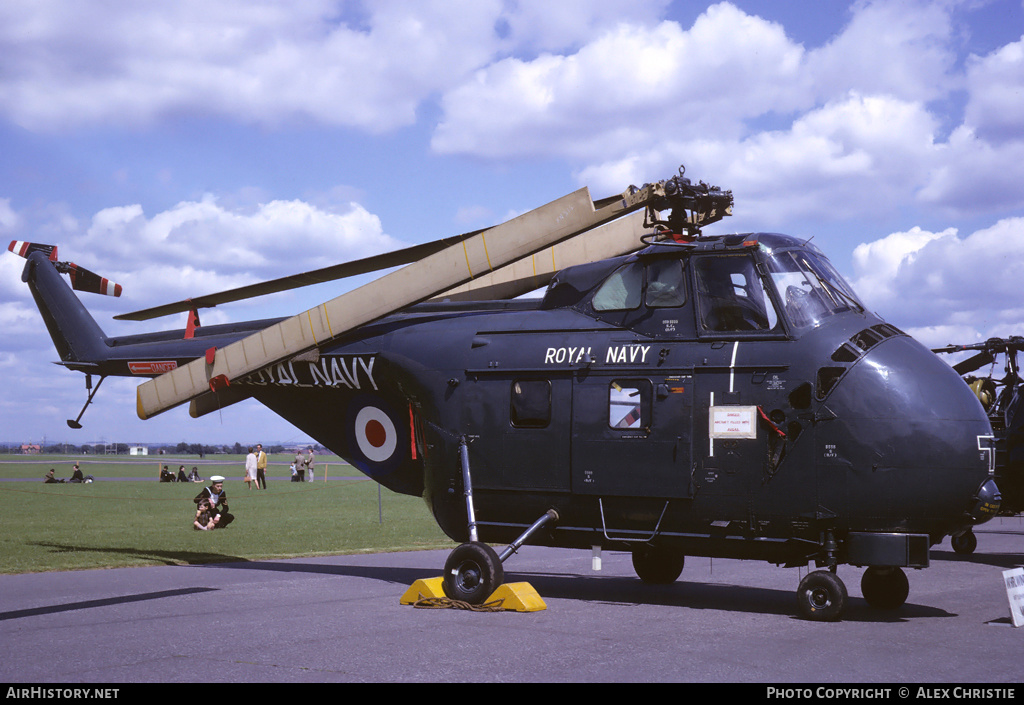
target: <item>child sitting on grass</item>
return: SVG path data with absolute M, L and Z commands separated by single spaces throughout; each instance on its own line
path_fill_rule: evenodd
M 220 517 L 220 514 L 214 515 L 209 501 L 204 499 L 198 504 L 195 518 L 193 524 L 195 530 L 202 530 L 204 531 L 214 529 Z

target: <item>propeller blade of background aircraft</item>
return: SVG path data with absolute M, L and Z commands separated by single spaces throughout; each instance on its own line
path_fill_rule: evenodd
M 953 368 L 958 374 L 963 375 L 976 370 L 986 365 L 990 364 L 995 360 L 995 356 L 991 352 L 983 351 L 953 366 Z
M 115 316 L 115 320 L 126 320 L 141 321 L 196 309 L 214 307 L 218 305 L 340 279 L 411 263 L 481 232 L 474 232 L 448 237 L 398 250 L 323 268 L 194 298 Z

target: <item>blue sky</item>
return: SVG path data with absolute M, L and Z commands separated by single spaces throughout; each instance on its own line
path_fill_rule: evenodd
M 813 237 L 874 310 L 930 346 L 1024 333 L 1024 187 L 1024 8 L 1019 0 L 828 2 L 638 2 L 634 0 L 305 1 L 221 0 L 140 3 L 129 0 L 10 0 L 0 10 L 0 237 L 59 244 L 61 255 L 123 284 L 121 299 L 83 295 L 108 335 L 184 326 L 183 317 L 141 324 L 111 321 L 119 313 L 323 266 L 500 222 L 586 185 L 595 199 L 673 175 L 682 163 L 690 176 L 733 190 L 736 214 L 708 232 L 766 230 Z M 83 378 L 50 364 L 57 357 L 20 275 L 23 259 L 0 254 L 0 376 L 7 391 L 0 400 L 0 440 L 94 442 L 305 440 L 301 433 L 252 401 L 197 421 L 180 408 L 143 423 L 135 417 L 135 382 L 109 378 L 75 433 L 65 426 L 86 399 Z M 346 282 L 218 308 L 202 316 L 206 324 L 297 313 L 358 283 Z

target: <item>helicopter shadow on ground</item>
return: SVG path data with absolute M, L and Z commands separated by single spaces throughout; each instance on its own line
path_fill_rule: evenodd
M 980 541 L 979 546 L 973 554 L 959 554 L 952 550 L 937 550 L 933 548 L 930 555 L 932 561 L 946 561 L 978 564 L 991 566 L 1004 569 L 1011 569 L 1024 565 L 1024 553 L 1016 552 L 1011 553 L 1005 552 L 986 553 Z
M 0 621 L 58 613 L 144 601 L 161 599 L 186 595 L 192 595 L 217 591 L 217 588 L 192 587 L 141 593 L 81 601 L 16 610 L 0 612 Z
M 730 612 L 772 614 L 796 618 L 796 585 L 790 590 L 730 584 L 712 584 L 682 579 L 670 585 L 648 585 L 634 577 L 519 572 L 510 570 L 506 575 L 506 583 L 528 581 L 542 598 L 576 600 L 588 602 L 627 605 L 655 605 L 695 609 L 711 609 Z M 58 552 L 71 551 L 90 551 L 134 556 L 155 561 L 171 566 L 203 566 L 217 569 L 250 570 L 342 576 L 370 579 L 408 588 L 417 580 L 439 577 L 441 570 L 433 568 L 353 565 L 334 563 L 315 563 L 293 560 L 272 561 L 250 560 L 224 554 L 190 551 L 156 551 L 140 549 L 91 547 L 52 543 L 36 543 Z M 861 598 L 851 597 L 843 621 L 884 622 L 904 621 L 911 618 L 952 617 L 957 616 L 944 610 L 909 602 L 893 612 L 873 609 Z M 949 551 L 950 560 L 977 560 L 980 556 L 960 556 Z M 82 607 L 59 606 L 39 609 L 60 611 Z M 111 600 L 131 600 L 137 598 L 130 596 Z
M 162 551 L 122 547 L 110 547 L 75 545 L 50 542 L 36 542 L 28 544 L 50 549 L 52 553 L 67 553 L 90 552 L 128 556 L 149 560 L 167 565 L 177 565 L 186 564 L 190 565 L 227 562 L 239 562 L 247 559 L 231 555 L 199 551 Z
M 707 609 L 741 613 L 771 614 L 799 619 L 797 608 L 796 585 L 790 590 L 742 585 L 687 581 L 685 577 L 670 585 L 648 585 L 634 577 L 601 577 L 521 573 L 505 577 L 508 582 L 521 578 L 528 582 L 543 596 L 554 598 L 583 600 L 601 603 L 654 605 L 703 610 Z M 942 609 L 908 602 L 896 610 L 886 611 L 872 608 L 862 598 L 850 597 L 842 621 L 887 623 L 905 621 L 910 618 L 951 617 L 957 616 Z
M 505 574 L 505 583 L 529 582 L 542 598 L 575 600 L 602 604 L 663 606 L 778 615 L 796 618 L 796 586 L 790 590 L 727 584 L 715 584 L 680 580 L 670 585 L 648 585 L 633 577 L 540 573 L 510 571 Z M 246 561 L 248 562 L 210 564 L 210 568 L 254 570 L 356 577 L 382 581 L 407 588 L 417 580 L 439 577 L 441 570 L 428 568 L 327 564 L 287 561 Z M 862 598 L 851 597 L 843 621 L 882 622 L 899 622 L 912 618 L 953 617 L 957 615 L 932 607 L 907 603 L 897 610 L 885 611 L 870 608 Z
M 372 566 L 308 563 L 291 559 L 280 561 L 246 561 L 234 563 L 211 563 L 210 568 L 229 569 L 258 570 L 289 573 L 304 573 L 373 579 L 395 584 L 408 586 L 417 580 L 437 577 L 441 571 L 437 569 L 390 566 Z

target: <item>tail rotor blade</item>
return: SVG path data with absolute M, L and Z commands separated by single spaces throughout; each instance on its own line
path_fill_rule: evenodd
M 57 246 L 21 241 L 12 240 L 9 245 L 8 250 L 22 257 L 27 258 L 32 252 L 41 251 L 49 258 L 51 262 L 56 262 L 58 257 L 57 250 Z
M 98 275 L 74 263 L 69 262 L 67 272 L 71 279 L 73 289 L 93 293 L 117 297 L 122 294 L 122 286 Z

